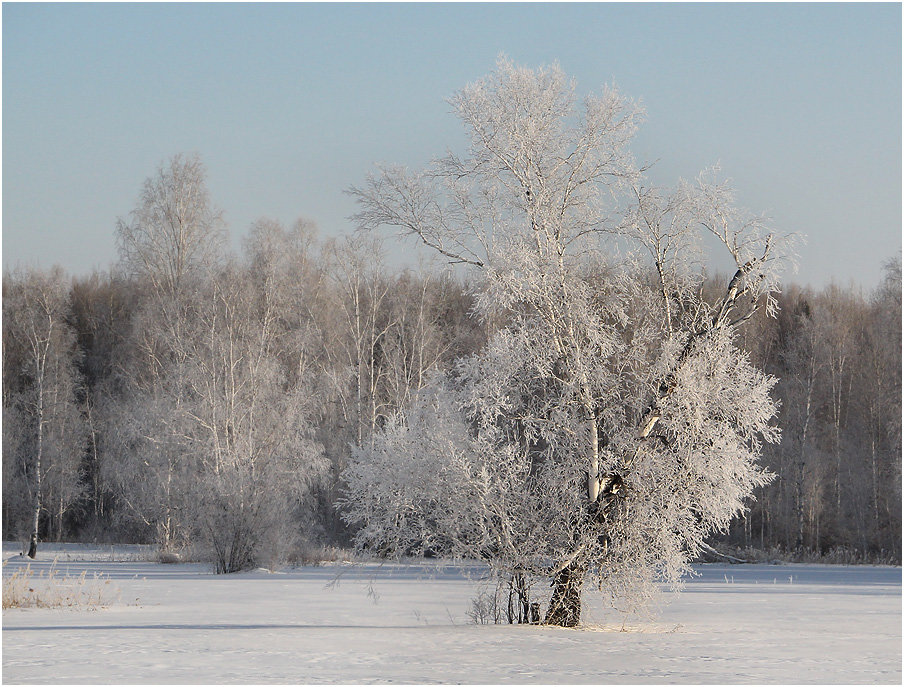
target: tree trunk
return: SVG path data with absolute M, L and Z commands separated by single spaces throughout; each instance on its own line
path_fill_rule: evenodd
M 802 461 L 797 463 L 797 473 L 795 485 L 795 489 L 797 529 L 796 537 L 795 548 L 800 549 L 804 546 L 804 526 L 805 520 L 804 515 L 803 492 L 803 479 L 804 465 Z
M 586 570 L 586 566 L 582 564 L 572 563 L 556 575 L 553 580 L 553 590 L 544 624 L 565 627 L 575 627 L 580 623 L 581 607 L 581 592 Z
M 36 558 L 40 518 L 40 513 L 42 509 L 41 463 L 41 437 L 39 431 L 38 454 L 36 465 L 36 482 L 35 495 L 33 507 L 33 518 L 28 557 L 32 559 Z
M 32 529 L 28 553 L 28 558 L 36 559 L 38 537 L 39 533 L 40 513 L 42 509 L 42 469 L 43 447 L 44 412 L 43 364 L 40 369 L 40 376 L 38 386 L 38 426 L 37 447 L 35 465 L 35 486 Z

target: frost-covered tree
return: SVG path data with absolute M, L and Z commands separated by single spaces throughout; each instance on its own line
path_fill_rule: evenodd
M 223 259 L 225 237 L 219 211 L 210 202 L 203 165 L 197 156 L 175 155 L 144 183 L 134 212 L 116 224 L 121 271 L 132 277 L 143 297 L 131 317 L 131 329 L 116 380 L 101 403 L 104 408 L 105 435 L 111 458 L 104 467 L 104 479 L 133 518 L 154 531 L 162 551 L 181 547 L 188 539 L 190 495 L 186 491 L 194 470 L 187 448 L 190 424 L 182 372 L 191 353 L 190 331 L 196 315 L 193 311 L 197 291 L 209 279 Z
M 300 529 L 299 511 L 309 506 L 311 486 L 323 472 L 322 448 L 313 440 L 313 418 L 319 410 L 308 364 L 309 353 L 297 281 L 306 274 L 302 261 L 314 236 L 301 223 L 288 233 L 275 222 L 256 222 L 246 243 L 247 263 L 226 257 L 219 214 L 209 201 L 203 167 L 197 157 L 176 156 L 145 184 L 136 209 L 118 228 L 121 264 L 145 293 L 144 301 L 133 314 L 129 356 L 105 406 L 107 448 L 116 458 L 105 462 L 106 477 L 118 499 L 141 524 L 154 529 L 162 552 L 192 544 L 212 556 L 218 572 L 230 572 L 261 564 L 271 564 L 290 551 L 291 540 Z
M 233 572 L 257 565 L 275 563 L 292 548 L 291 538 L 300 530 L 297 509 L 309 496 L 310 488 L 325 468 L 321 447 L 312 440 L 312 416 L 319 408 L 307 374 L 295 375 L 280 360 L 292 342 L 277 309 L 279 282 L 267 278 L 270 266 L 259 264 L 261 273 L 251 274 L 239 265 L 228 266 L 198 294 L 185 363 L 179 370 L 186 428 L 185 456 L 195 468 L 190 482 L 184 486 L 190 496 L 187 506 L 196 540 L 211 548 L 218 572 Z
M 366 230 L 388 225 L 415 236 L 450 261 L 472 266 L 479 280 L 474 315 L 504 323 L 482 351 L 460 359 L 448 374 L 440 375 L 369 444 L 359 447 L 347 472 L 346 518 L 359 528 L 356 543 L 396 555 L 431 549 L 442 554 L 484 559 L 514 580 L 526 606 L 524 577 L 553 580 L 545 623 L 572 626 L 580 622 L 581 592 L 588 575 L 620 606 L 634 606 L 649 596 L 660 578 L 676 584 L 710 533 L 724 528 L 767 474 L 756 464 L 762 443 L 778 440 L 770 391 L 775 381 L 757 370 L 733 342 L 735 328 L 760 308 L 774 310 L 781 241 L 761 221 L 736 209 L 729 188 L 704 176 L 669 192 L 647 187 L 628 147 L 642 114 L 638 106 L 612 89 L 577 102 L 573 84 L 558 67 L 529 70 L 501 58 L 495 72 L 458 92 L 450 102 L 466 128 L 471 143 L 465 156 L 446 155 L 421 174 L 387 167 L 352 192 L 360 203 L 359 222 Z M 735 271 L 718 297 L 707 299 L 702 290 L 705 236 L 735 261 Z
M 85 427 L 76 396 L 80 381 L 75 365 L 77 353 L 74 333 L 69 323 L 70 302 L 64 273 L 58 267 L 48 271 L 32 270 L 7 274 L 4 279 L 3 308 L 3 396 L 4 504 L 16 503 L 27 512 L 27 524 L 19 522 L 29 538 L 27 555 L 35 559 L 43 520 L 48 516 L 55 525 L 57 540 L 62 537 L 63 517 L 84 491 L 78 469 L 84 447 Z M 26 514 L 21 511 L 4 513 L 16 520 L 24 519 Z
M 128 217 L 117 220 L 117 240 L 122 265 L 131 274 L 150 283 L 154 292 L 173 298 L 192 288 L 191 277 L 208 269 L 221 255 L 225 234 L 220 211 L 212 205 L 207 188 L 205 168 L 199 156 L 178 154 L 159 167 L 155 175 L 145 180 L 136 207 Z

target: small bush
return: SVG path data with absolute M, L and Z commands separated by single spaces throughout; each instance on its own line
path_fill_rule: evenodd
M 157 555 L 157 561 L 162 564 L 176 564 L 181 563 L 183 559 L 181 554 L 173 551 L 160 551 Z
M 300 566 L 318 566 L 327 562 L 337 562 L 354 560 L 355 556 L 351 553 L 335 546 L 327 546 L 307 543 L 297 546 L 288 558 L 288 562 L 293 565 Z
M 195 486 L 201 491 L 194 506 L 193 516 L 195 529 L 193 542 L 215 566 L 216 574 L 227 574 L 263 567 L 273 570 L 283 564 L 296 543 L 297 525 L 294 518 L 295 504 L 283 474 L 272 465 L 268 468 L 258 465 L 254 471 L 249 465 L 237 463 L 221 469 L 217 474 L 209 474 Z
M 471 602 L 471 609 L 467 611 L 467 615 L 472 623 L 485 625 L 490 624 L 500 624 L 502 621 L 502 612 L 499 606 L 496 593 L 490 593 L 486 591 L 481 591 Z
M 85 572 L 78 576 L 59 576 L 52 568 L 46 576 L 42 573 L 35 575 L 28 564 L 25 569 L 16 570 L 13 574 L 3 580 L 2 608 L 49 608 L 72 607 L 91 609 L 107 606 L 119 601 L 121 592 L 110 584 L 110 580 L 96 574 L 89 578 Z
M 471 600 L 471 608 L 466 613 L 473 624 L 537 624 L 541 623 L 540 602 L 530 600 L 531 586 L 526 576 L 522 573 L 499 576 L 494 590 L 484 589 L 479 592 L 478 596 Z

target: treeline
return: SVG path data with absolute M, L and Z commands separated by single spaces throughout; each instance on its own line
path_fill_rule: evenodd
M 3 277 L 3 536 L 36 547 L 41 539 L 157 543 L 163 555 L 190 554 L 213 560 L 221 573 L 286 560 L 307 544 L 346 544 L 349 534 L 340 517 L 342 501 L 356 498 L 343 487 L 342 473 L 353 446 L 365 444 L 436 370 L 483 346 L 493 325 L 471 319 L 472 289 L 453 274 L 428 267 L 400 272 L 386 265 L 384 244 L 370 236 L 323 240 L 310 225 L 258 221 L 250 230 L 239 255 L 229 254 L 222 220 L 207 195 L 203 168 L 197 157 L 176 157 L 146 182 L 135 211 L 117 224 L 120 263 L 110 272 L 70 278 L 60 270 L 18 270 Z M 733 545 L 828 553 L 837 547 L 866 556 L 901 560 L 901 274 L 898 258 L 888 265 L 882 285 L 872 294 L 831 286 L 819 291 L 786 287 L 777 318 L 757 317 L 744 324 L 741 341 L 755 363 L 780 379 L 782 443 L 764 448 L 766 464 L 777 476 L 726 537 Z
M 865 296 L 859 289 L 831 284 L 818 291 L 789 284 L 781 296 L 778 317 L 747 322 L 740 341 L 758 365 L 779 379 L 775 392 L 781 402 L 779 418 L 783 438 L 778 446 L 764 446 L 765 465 L 777 476 L 758 496 L 745 517 L 734 525 L 729 540 L 738 546 L 829 553 L 835 550 L 856 552 L 868 559 L 901 561 L 901 396 L 901 262 L 899 257 L 887 261 L 881 283 L 874 292 Z

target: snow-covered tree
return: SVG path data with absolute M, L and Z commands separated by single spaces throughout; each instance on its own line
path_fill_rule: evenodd
M 191 423 L 182 374 L 191 353 L 191 329 L 195 320 L 196 293 L 223 261 L 225 235 L 219 212 L 210 201 L 204 167 L 198 156 L 175 155 L 144 182 L 135 210 L 116 224 L 121 270 L 134 279 L 143 298 L 131 317 L 131 329 L 115 385 L 110 385 L 108 396 L 102 400 L 106 440 L 112 458 L 104 467 L 104 478 L 124 508 L 136 520 L 154 531 L 162 551 L 178 548 L 188 541 L 191 524 L 188 507 L 192 499 L 186 490 L 191 484 L 194 468 L 187 450 Z
M 261 259 L 254 274 L 239 265 L 231 265 L 204 286 L 196 301 L 185 364 L 178 370 L 187 428 L 185 456 L 194 467 L 194 476 L 185 487 L 191 499 L 187 505 L 196 541 L 211 548 L 218 573 L 234 572 L 256 565 L 275 563 L 290 551 L 302 523 L 296 509 L 309 498 L 311 485 L 319 478 L 325 466 L 321 448 L 313 439 L 313 416 L 319 407 L 308 376 L 282 364 L 293 341 L 277 310 L 279 283 Z
M 758 308 L 774 311 L 777 271 L 784 259 L 780 240 L 761 220 L 736 210 L 729 187 L 704 177 L 668 192 L 646 186 L 628 146 L 641 117 L 641 108 L 612 89 L 577 103 L 573 84 L 557 66 L 530 71 L 501 58 L 495 72 L 458 92 L 450 102 L 467 129 L 470 145 L 466 156 L 446 155 L 421 174 L 387 167 L 352 191 L 360 203 L 359 222 L 366 230 L 388 225 L 415 236 L 452 262 L 470 265 L 478 274 L 475 315 L 504 323 L 483 351 L 459 360 L 448 374 L 440 375 L 368 445 L 359 447 L 347 472 L 346 518 L 359 528 L 357 542 L 395 555 L 431 549 L 447 555 L 482 558 L 513 579 L 544 576 L 554 583 L 544 622 L 571 627 L 579 622 L 582 586 L 589 575 L 618 605 L 633 606 L 649 597 L 659 578 L 676 584 L 711 532 L 724 528 L 767 474 L 756 464 L 762 442 L 778 440 L 770 391 L 775 381 L 757 370 L 733 343 L 734 329 Z M 707 299 L 702 290 L 705 236 L 733 258 L 735 270 L 719 297 Z
M 248 262 L 228 258 L 219 213 L 210 202 L 199 158 L 176 156 L 145 184 L 136 209 L 118 228 L 122 268 L 138 279 L 146 294 L 132 318 L 131 356 L 105 410 L 107 445 L 116 458 L 105 463 L 106 477 L 118 499 L 141 524 L 154 529 L 162 552 L 194 543 L 212 556 L 218 572 L 230 572 L 261 564 L 272 564 L 289 552 L 300 526 L 299 510 L 310 506 L 311 489 L 325 468 L 321 447 L 313 438 L 313 418 L 319 410 L 306 360 L 309 356 L 296 283 L 306 270 L 301 261 L 314 237 L 301 223 L 288 233 L 277 223 L 263 220 L 255 224 L 246 243 Z
M 19 507 L 4 512 L 23 529 L 27 511 L 28 556 L 35 559 L 43 520 L 49 516 L 58 539 L 62 538 L 63 518 L 83 492 L 79 469 L 85 438 L 85 424 L 76 400 L 80 381 L 75 365 L 77 352 L 74 333 L 68 321 L 71 309 L 65 276 L 60 268 L 48 271 L 28 270 L 5 275 L 3 299 L 3 397 L 4 503 Z
M 207 189 L 205 168 L 199 156 L 178 154 L 159 167 L 155 175 L 145 180 L 137 205 L 128 218 L 117 220 L 117 241 L 123 267 L 131 274 L 149 283 L 156 294 L 176 298 L 186 291 L 189 296 L 192 288 L 191 277 L 209 269 L 221 256 L 225 235 L 221 214 L 211 203 Z

